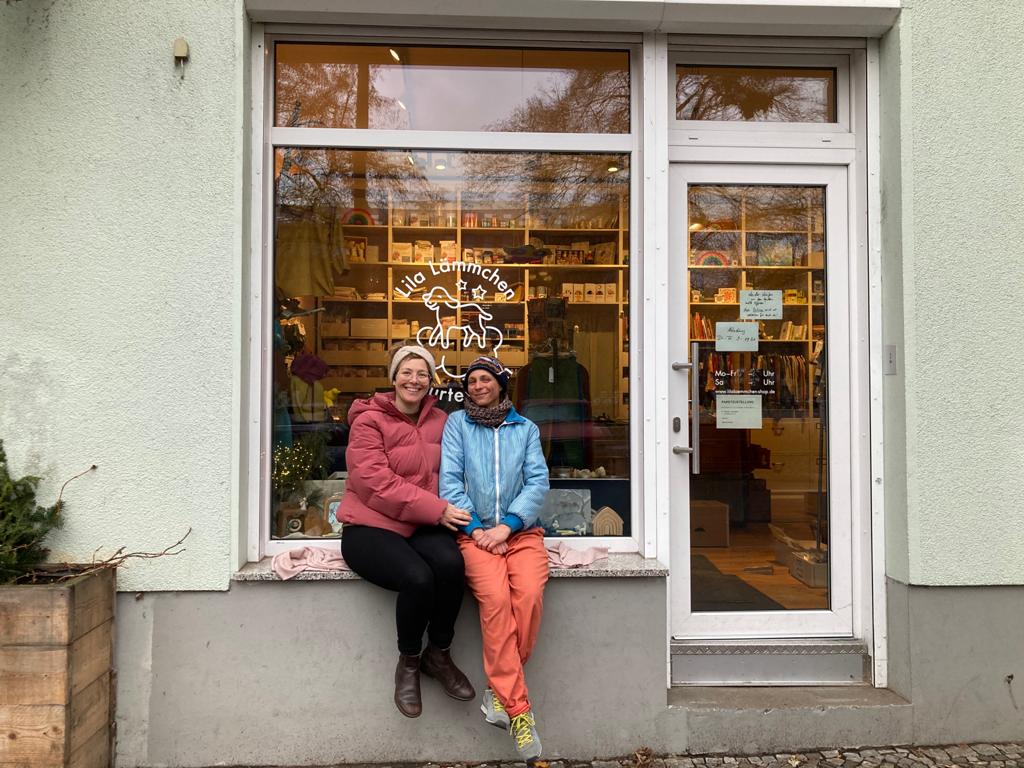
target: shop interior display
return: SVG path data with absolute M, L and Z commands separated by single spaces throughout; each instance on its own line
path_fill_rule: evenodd
M 520 200 L 434 190 L 420 198 L 392 194 L 374 206 L 362 191 L 353 190 L 351 208 L 278 208 L 276 284 L 291 308 L 277 313 L 281 336 L 302 336 L 275 349 L 275 389 L 286 412 L 275 411 L 275 440 L 290 431 L 291 450 L 317 439 L 324 460 L 319 466 L 294 468 L 292 487 L 275 499 L 273 534 L 279 538 L 340 536 L 340 527 L 323 501 L 343 488 L 348 407 L 354 399 L 390 389 L 386 366 L 388 348 L 410 339 L 432 350 L 440 370 L 435 392 L 446 410 L 460 407 L 459 377 L 471 360 L 481 354 L 496 354 L 512 372 L 509 394 L 519 411 L 539 425 L 553 487 L 540 519 L 548 536 L 628 535 L 630 527 L 628 317 L 629 307 L 628 210 L 624 193 L 603 191 L 587 203 L 565 206 L 551 186 L 533 184 Z
M 824 198 L 820 188 L 808 187 L 694 185 L 690 188 L 687 239 L 688 303 L 691 339 L 697 343 L 698 408 L 701 472 L 691 478 L 691 544 L 694 553 L 693 590 L 695 610 L 768 610 L 825 608 L 828 604 L 828 480 L 824 356 L 826 328 Z M 760 428 L 721 428 L 716 412 L 720 395 L 747 393 L 761 396 Z M 747 351 L 721 343 L 718 323 L 756 323 L 756 343 Z M 751 312 L 749 290 L 775 296 L 775 310 Z

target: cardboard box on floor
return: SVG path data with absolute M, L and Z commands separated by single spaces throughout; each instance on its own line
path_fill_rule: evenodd
M 710 500 L 690 500 L 690 542 L 692 547 L 729 547 L 729 506 L 721 502 Z
M 776 561 L 786 567 L 791 569 L 796 553 L 813 552 L 817 549 L 815 539 L 797 539 L 790 535 L 779 525 L 770 524 L 769 529 L 773 537 L 773 546 Z M 822 551 L 827 554 L 827 544 L 822 544 Z

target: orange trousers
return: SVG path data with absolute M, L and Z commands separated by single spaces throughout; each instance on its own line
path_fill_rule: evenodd
M 513 535 L 508 541 L 508 551 L 503 555 L 496 555 L 479 548 L 470 537 L 459 535 L 458 542 L 464 558 L 467 583 L 478 601 L 483 645 L 483 666 L 490 686 L 512 718 L 531 709 L 523 669 L 533 650 L 540 627 L 543 610 L 543 590 L 549 574 L 548 557 L 544 545 L 542 528 L 535 528 Z

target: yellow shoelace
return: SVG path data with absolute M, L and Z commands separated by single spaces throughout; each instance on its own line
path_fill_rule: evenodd
M 492 707 L 495 712 L 503 712 L 505 709 L 502 703 L 497 695 L 492 692 Z
M 533 741 L 531 727 L 535 725 L 534 718 L 530 712 L 526 712 L 512 718 L 510 730 L 516 742 L 518 748 L 522 748 Z

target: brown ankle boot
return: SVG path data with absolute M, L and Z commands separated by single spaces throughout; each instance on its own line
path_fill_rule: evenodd
M 405 716 L 411 718 L 418 717 L 422 711 L 420 688 L 420 671 L 421 657 L 417 655 L 408 655 L 400 654 L 395 673 L 395 689 L 394 700 L 397 708 Z
M 443 650 L 431 644 L 422 654 L 421 669 L 424 674 L 438 680 L 442 685 L 447 695 L 453 698 L 465 701 L 472 700 L 476 696 L 474 688 L 464 673 L 452 661 L 449 650 Z

